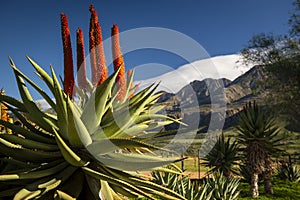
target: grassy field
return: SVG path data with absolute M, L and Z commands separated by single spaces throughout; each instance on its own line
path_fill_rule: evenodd
M 240 183 L 239 187 L 240 193 L 240 200 L 250 200 L 254 199 L 259 200 L 296 200 L 300 199 L 300 183 L 293 183 L 291 182 L 274 179 L 273 182 L 273 186 L 274 194 L 272 195 L 266 195 L 264 192 L 263 187 L 261 184 L 259 188 L 260 194 L 261 195 L 257 198 L 253 198 L 249 197 L 249 195 L 250 187 L 248 183 Z
M 191 133 L 186 133 L 181 136 L 167 136 L 161 137 L 150 142 L 156 145 L 164 148 L 165 147 L 170 148 L 176 151 L 176 152 L 180 152 L 184 151 L 184 156 L 188 156 L 193 158 L 198 156 L 198 151 L 207 137 L 207 134 L 197 134 L 190 132 Z M 287 158 L 287 155 L 291 155 L 294 163 L 300 164 L 300 156 L 299 152 L 300 148 L 300 133 L 284 131 L 284 138 L 282 148 L 284 150 L 281 154 Z M 235 138 L 237 134 L 234 129 L 229 129 L 224 132 L 225 136 Z M 193 167 L 189 167 L 190 164 L 194 165 L 195 164 L 187 159 L 185 166 L 194 170 Z

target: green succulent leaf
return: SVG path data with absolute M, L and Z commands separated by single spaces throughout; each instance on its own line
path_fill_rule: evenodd
M 85 161 L 84 161 L 68 146 L 62 138 L 57 132 L 54 128 L 53 130 L 55 134 L 57 143 L 59 148 L 61 152 L 61 153 L 67 162 L 71 164 L 72 166 L 81 167 L 85 166 L 89 164 L 89 162 Z

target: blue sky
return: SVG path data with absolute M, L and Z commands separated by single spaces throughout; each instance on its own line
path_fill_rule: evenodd
M 1 0 L 0 5 L 0 68 L 1 72 L 0 87 L 5 89 L 7 94 L 18 97 L 17 87 L 8 60 L 8 56 L 12 57 L 18 67 L 36 81 L 40 83 L 33 73 L 33 70 L 24 56 L 28 55 L 38 62 L 41 66 L 49 71 L 50 64 L 52 64 L 56 72 L 61 75 L 63 71 L 63 62 L 62 45 L 60 29 L 60 13 L 64 12 L 68 16 L 73 44 L 73 54 L 75 50 L 75 32 L 78 27 L 83 29 L 85 36 L 86 50 L 88 46 L 88 30 L 90 14 L 88 8 L 90 4 L 94 4 L 98 13 L 104 39 L 110 37 L 110 29 L 114 23 L 118 24 L 121 31 L 144 27 L 159 27 L 171 29 L 182 33 L 190 37 L 202 45 L 211 56 L 222 55 L 237 53 L 244 47 L 253 34 L 263 32 L 278 34 L 287 33 L 289 13 L 293 9 L 292 0 L 229 0 L 225 1 L 219 0 L 154 0 L 150 1 L 142 0 L 111 0 L 107 1 L 77 0 L 53 0 L 49 1 L 31 0 Z M 175 69 L 187 61 L 171 53 L 158 50 L 144 50 L 132 52 L 125 56 L 125 64 L 127 69 L 147 63 L 160 63 Z

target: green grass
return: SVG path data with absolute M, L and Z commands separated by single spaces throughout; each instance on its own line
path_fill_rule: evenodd
M 255 199 L 260 200 L 274 200 L 272 199 L 279 200 L 296 200 L 300 199 L 300 183 L 294 183 L 292 182 L 275 179 L 274 178 L 273 185 L 274 195 L 268 195 L 264 193 L 264 189 L 262 184 L 259 187 L 260 196 L 257 198 L 251 198 L 249 194 L 250 194 L 250 187 L 248 183 L 240 183 L 239 187 L 240 193 L 240 200 L 251 200 Z
M 183 161 L 184 163 L 184 170 L 190 172 L 198 172 L 198 158 L 194 157 L 189 157 Z M 206 172 L 210 169 L 207 167 L 203 166 L 203 164 L 200 164 L 200 171 L 202 172 Z M 176 163 L 177 166 L 181 168 L 181 162 L 177 162 L 179 163 Z M 200 163 L 203 163 L 203 160 L 201 160 Z

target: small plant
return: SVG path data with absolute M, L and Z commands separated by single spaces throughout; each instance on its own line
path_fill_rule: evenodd
M 283 163 L 279 166 L 278 171 L 277 177 L 283 180 L 288 180 L 292 182 L 299 182 L 300 180 L 300 168 L 299 170 L 298 166 L 294 165 L 290 162 L 289 161 L 287 165 L 287 163 Z
M 224 174 L 226 177 L 231 176 L 238 173 L 236 168 L 234 167 L 239 164 L 236 162 L 240 159 L 238 155 L 239 149 L 238 145 L 236 141 L 232 141 L 229 137 L 226 141 L 223 132 L 222 134 L 217 142 L 210 152 L 207 155 L 204 159 L 205 162 L 203 164 L 211 168 L 209 172 L 212 173 L 216 172 L 220 172 Z
M 239 179 L 224 176 L 221 172 L 221 174 L 217 173 L 214 173 L 212 177 L 213 178 L 207 178 L 205 182 L 208 187 L 208 191 L 214 192 L 212 194 L 212 195 L 211 199 L 216 200 L 234 200 L 238 199 L 239 193 L 238 187 L 239 185 Z
M 200 186 L 196 186 L 196 184 L 192 183 L 191 179 L 187 176 L 183 175 L 179 168 L 176 172 L 178 173 L 171 171 L 153 171 L 152 174 L 153 179 L 152 181 L 157 184 L 161 185 L 176 192 L 176 193 L 180 194 L 189 200 L 202 200 L 211 199 L 212 194 L 212 190 L 209 191 L 209 189 L 208 185 Z

